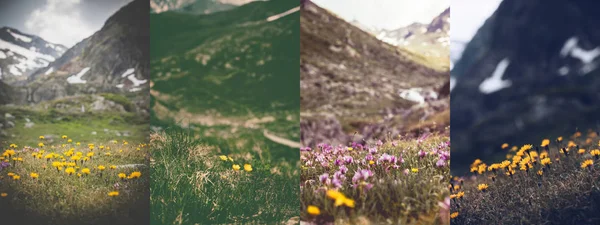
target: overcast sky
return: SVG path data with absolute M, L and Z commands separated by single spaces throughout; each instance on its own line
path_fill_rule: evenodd
M 132 0 L 0 0 L 0 27 L 5 26 L 13 27 L 25 33 L 37 35 L 50 42 L 64 45 L 70 47 L 74 45 L 78 42 L 90 36 L 101 28 L 105 21 L 114 13 L 119 9 Z
M 434 18 L 450 6 L 450 0 L 371 0 L 367 1 L 363 0 L 312 0 L 314 3 L 331 11 L 348 21 L 355 19 L 366 26 L 378 28 L 395 29 L 408 25 L 415 22 L 428 23 Z
M 452 0 L 450 21 L 451 23 L 451 28 L 450 32 L 451 40 L 463 42 L 469 42 L 478 29 L 485 21 L 497 8 L 501 0 Z

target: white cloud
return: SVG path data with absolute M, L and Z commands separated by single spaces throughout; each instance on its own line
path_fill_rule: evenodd
M 69 47 L 73 46 L 78 42 L 92 35 L 95 31 L 94 29 L 90 28 L 88 24 L 84 23 L 83 16 L 78 6 L 80 5 L 81 1 L 79 0 L 47 0 L 46 4 L 40 8 L 33 11 L 25 23 L 26 28 L 30 30 L 36 30 L 38 35 L 47 40 L 54 43 L 59 43 Z
M 361 0 L 312 0 L 319 6 L 326 8 L 348 21 L 351 21 L 355 19 L 366 26 L 389 29 L 395 29 L 406 26 L 414 22 L 430 23 L 432 19 L 438 15 L 450 6 L 450 0 L 423 0 L 419 1 L 413 0 L 373 0 L 369 1 Z

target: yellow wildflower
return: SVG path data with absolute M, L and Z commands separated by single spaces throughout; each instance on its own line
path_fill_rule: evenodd
M 585 168 L 593 166 L 593 162 L 594 164 L 593 160 L 589 159 L 581 163 L 581 168 Z
M 236 164 L 235 164 L 231 166 L 233 167 L 232 168 L 236 171 L 240 170 L 240 166 Z
M 69 175 L 71 175 L 75 173 L 75 169 L 73 167 L 69 167 L 65 169 L 65 172 Z
M 479 184 L 478 186 L 478 190 L 483 191 L 487 190 L 488 186 L 487 184 Z
M 458 217 L 459 213 L 457 212 L 453 212 L 452 214 L 451 212 L 450 218 L 453 219 L 457 217 Z
M 251 165 L 249 164 L 245 164 L 244 166 L 244 170 L 248 172 L 251 172 L 253 170 Z
M 309 205 L 307 208 L 307 212 L 311 215 L 315 216 L 320 215 L 320 209 L 318 207 L 313 205 Z

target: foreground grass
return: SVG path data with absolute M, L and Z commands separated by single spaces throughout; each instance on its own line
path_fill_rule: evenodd
M 476 175 L 469 177 L 455 177 L 452 184 L 452 224 L 488 224 L 492 222 L 496 224 L 600 224 L 600 176 L 599 159 L 600 153 L 598 149 L 599 139 L 596 132 L 589 131 L 587 135 L 577 132 L 570 139 L 560 137 L 552 141 L 545 139 L 539 146 L 525 145 L 519 148 L 514 145 L 511 149 L 507 143 L 502 146 L 507 152 L 507 160 L 488 165 L 477 159 L 472 165 L 471 171 Z
M 146 164 L 147 147 L 143 144 L 129 143 L 123 140 L 102 143 L 80 142 L 76 139 L 72 140 L 67 135 L 56 140 L 48 140 L 34 131 L 29 134 L 31 142 L 36 142 L 35 147 L 23 146 L 18 142 L 10 144 L 0 157 L 2 163 L 0 167 L 0 217 L 12 224 L 116 224 L 148 224 L 148 170 Z M 130 164 L 143 164 L 134 166 Z
M 207 145 L 205 141 L 190 132 L 175 128 L 170 128 L 164 133 L 152 135 L 151 142 L 152 161 L 151 166 L 152 181 L 151 186 L 151 224 L 228 224 L 232 223 L 251 224 L 269 224 L 280 223 L 298 215 L 298 176 L 297 165 L 284 160 L 273 160 L 270 154 L 270 149 L 262 149 L 257 145 L 253 148 L 240 148 L 233 139 L 230 144 L 225 140 L 221 140 L 220 145 Z
M 340 224 L 431 224 L 448 223 L 448 208 L 444 202 L 449 194 L 447 187 L 449 180 L 449 137 L 435 136 L 416 140 L 396 140 L 384 144 L 380 142 L 372 146 L 353 144 L 349 146 L 330 146 L 322 143 L 313 149 L 304 147 L 301 157 L 302 168 L 301 181 L 302 220 L 317 224 L 331 223 Z

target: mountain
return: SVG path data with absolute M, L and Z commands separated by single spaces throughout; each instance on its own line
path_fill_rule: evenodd
M 152 13 L 161 13 L 169 11 L 184 13 L 189 13 L 198 15 L 203 14 L 209 14 L 229 10 L 242 5 L 255 1 L 266 1 L 264 0 L 151 0 L 150 3 Z
M 16 29 L 8 27 L 2 27 L 0 30 L 0 78 L 6 82 L 10 83 L 24 80 L 35 70 L 46 66 L 64 53 L 67 49 L 65 46 L 51 43 L 37 36 L 23 33 Z
M 389 44 L 358 28 L 311 2 L 306 2 L 302 10 L 300 32 L 301 106 L 302 112 L 301 131 L 303 145 L 310 146 L 322 142 L 346 144 L 353 136 L 355 140 L 378 138 L 384 138 L 384 135 L 397 135 L 413 128 L 413 124 L 426 117 L 423 113 L 431 108 L 400 97 L 401 92 L 408 93 L 414 91 L 416 96 L 434 92 L 449 80 L 446 70 L 436 70 L 423 56 Z M 443 106 L 448 99 L 437 102 Z M 440 122 L 436 124 L 442 126 L 448 122 Z M 432 113 L 438 109 L 431 109 Z M 357 135 L 352 135 L 356 131 Z
M 204 15 L 194 15 L 176 12 L 168 12 L 151 15 L 152 91 L 154 112 L 163 117 L 169 112 L 187 111 L 197 114 L 204 114 L 234 116 L 253 116 L 276 111 L 295 110 L 298 106 L 298 82 L 297 73 L 299 46 L 292 43 L 299 43 L 298 22 L 298 3 L 291 1 L 260 1 L 246 4 L 228 11 Z
M 148 16 L 149 6 L 147 1 L 141 0 L 135 0 L 120 9 L 107 20 L 101 29 L 89 37 L 69 49 L 60 57 L 46 66 L 33 72 L 27 82 L 17 85 L 28 90 L 28 102 L 36 103 L 42 101 L 51 100 L 73 95 L 103 93 L 139 94 L 143 99 L 143 90 L 148 90 L 149 68 L 149 25 Z
M 455 81 L 451 94 L 452 152 L 453 156 L 452 171 L 467 171 L 471 162 L 477 157 L 485 161 L 503 158 L 506 152 L 499 148 L 504 142 L 513 145 L 531 144 L 539 145 L 539 141 L 545 138 L 553 140 L 558 136 L 569 135 L 577 129 L 584 131 L 591 129 L 596 130 L 600 111 L 600 69 L 600 29 L 592 24 L 600 23 L 600 16 L 597 12 L 600 2 L 583 0 L 565 1 L 545 1 L 539 0 L 523 1 L 505 0 L 477 32 L 473 38 L 466 46 L 461 58 L 455 64 L 451 74 Z
M 152 13 L 160 13 L 168 11 L 172 11 L 188 13 L 199 14 L 208 14 L 228 10 L 237 6 L 230 4 L 217 0 L 150 0 L 151 10 Z
M 10 103 L 12 99 L 11 96 L 11 87 L 0 80 L 0 105 L 2 105 Z
M 449 16 L 450 18 L 450 9 L 448 8 L 437 16 L 428 24 L 418 23 L 413 23 L 405 27 L 392 30 L 380 29 L 372 29 L 366 28 L 368 32 L 372 33 L 379 39 L 388 43 L 423 55 L 438 63 L 441 67 L 446 68 L 450 65 L 448 60 L 450 43 L 449 37 L 450 25 Z M 365 29 L 363 25 L 360 29 Z

